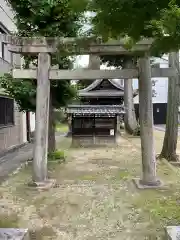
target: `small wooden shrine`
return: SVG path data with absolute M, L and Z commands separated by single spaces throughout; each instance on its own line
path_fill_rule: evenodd
M 123 117 L 125 113 L 123 105 L 124 95 L 124 89 L 118 80 L 102 79 L 104 80 L 96 80 L 86 88 L 79 91 L 78 93 L 80 100 L 80 105 L 69 105 L 67 109 L 67 113 L 71 116 L 72 126 L 72 142 L 79 142 L 83 145 L 85 143 L 90 144 L 99 144 L 103 143 L 116 142 L 117 130 L 117 122 L 118 116 Z

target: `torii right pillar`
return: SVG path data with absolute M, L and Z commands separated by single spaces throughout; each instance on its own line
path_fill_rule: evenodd
M 142 177 L 140 180 L 136 180 L 136 185 L 140 188 L 155 188 L 161 186 L 161 182 L 157 179 L 156 174 L 156 160 L 154 142 L 154 136 L 153 132 L 154 128 L 153 121 L 153 111 L 152 96 L 152 92 L 151 73 L 150 58 L 148 54 L 145 54 L 144 56 L 139 59 L 139 109 L 140 131 L 141 138 L 142 172 Z

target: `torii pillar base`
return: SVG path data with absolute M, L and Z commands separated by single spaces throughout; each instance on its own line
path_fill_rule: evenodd
M 48 179 L 43 182 L 31 182 L 27 185 L 30 187 L 33 187 L 37 189 L 38 190 L 47 190 L 56 186 L 56 180 L 54 179 Z
M 163 187 L 163 183 L 159 180 L 156 180 L 158 181 L 151 183 L 153 182 L 149 183 L 145 183 L 140 179 L 137 178 L 133 179 L 133 181 L 135 185 L 138 189 L 161 189 Z

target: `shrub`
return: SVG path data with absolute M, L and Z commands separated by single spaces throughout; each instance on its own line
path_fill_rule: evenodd
M 67 117 L 63 110 L 56 110 L 54 113 L 56 121 L 56 123 L 60 123 L 58 122 L 63 123 L 67 122 Z
M 135 130 L 134 129 L 133 135 L 136 136 L 140 136 L 140 127 L 139 124 Z
M 124 128 L 124 123 L 123 121 L 120 125 L 120 129 L 124 129 L 125 127 Z
M 48 160 L 51 161 L 55 161 L 60 160 L 57 162 L 64 162 L 65 160 L 65 156 L 64 151 L 60 150 L 57 150 L 48 154 Z

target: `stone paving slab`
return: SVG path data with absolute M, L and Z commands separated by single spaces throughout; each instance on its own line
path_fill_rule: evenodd
M 20 156 L 23 156 L 23 154 L 28 154 L 30 152 L 32 153 L 33 145 L 32 143 L 29 143 L 25 144 L 25 145 L 14 150 L 15 151 L 8 152 L 5 154 L 3 155 L 5 156 L 0 157 L 0 164 L 2 164 L 2 163 L 7 161 L 11 159 L 11 160 L 18 157 L 19 159 L 19 157 L 23 158 Z M 27 155 L 30 156 L 32 159 L 32 154 L 30 154 L 31 155 Z
M 0 183 L 6 179 L 9 175 L 15 171 L 24 163 L 33 158 L 33 143 L 28 143 L 23 146 L 17 149 L 16 149 L 12 152 L 7 153 L 2 157 L 0 157 Z M 58 142 L 62 140 L 64 136 L 64 133 L 56 133 L 56 141 Z
M 167 226 L 166 228 L 166 232 L 167 240 L 180 240 L 180 226 Z
M 3 157 L 0 158 L 0 182 L 1 182 L 6 179 L 9 175 L 10 174 L 12 173 L 19 167 L 24 163 L 29 160 L 32 159 L 33 155 L 33 144 L 31 143 L 29 143 L 24 146 L 20 148 L 15 150 L 14 152 L 8 153 Z
M 30 240 L 28 232 L 28 229 L 23 229 L 7 228 L 0 228 L 0 240 Z

